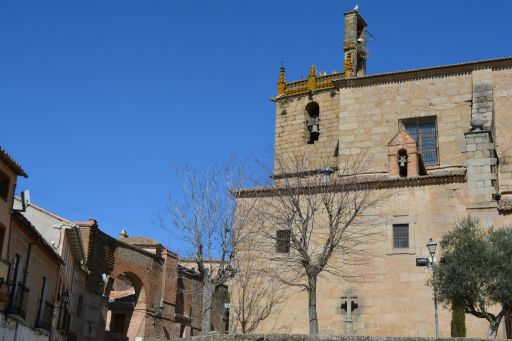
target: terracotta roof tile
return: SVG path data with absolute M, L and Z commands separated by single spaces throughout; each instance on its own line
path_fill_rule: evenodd
M 8 153 L 0 146 L 0 159 L 4 161 L 12 170 L 16 172 L 17 175 L 22 176 L 26 178 L 28 178 L 28 176 L 22 168 L 20 164 L 12 158 L 12 156 Z
M 145 246 L 150 246 L 160 245 L 162 244 L 153 239 L 145 237 L 128 237 L 124 238 L 120 238 L 119 240 L 132 245 Z

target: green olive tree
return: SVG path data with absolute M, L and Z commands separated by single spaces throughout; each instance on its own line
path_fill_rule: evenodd
M 451 305 L 453 301 L 463 302 L 464 312 L 479 318 L 485 318 L 489 323 L 488 338 L 496 338 L 498 328 L 504 316 L 512 312 L 512 228 L 508 227 L 497 229 L 481 229 L 477 219 L 467 217 L 458 221 L 454 226 L 453 230 L 445 234 L 440 244 L 442 251 L 441 261 L 435 269 L 434 281 L 430 283 L 436 292 L 438 300 L 446 305 Z M 497 307 L 499 311 L 493 313 L 489 310 Z

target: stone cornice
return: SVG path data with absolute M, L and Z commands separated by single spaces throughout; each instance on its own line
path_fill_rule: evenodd
M 468 74 L 475 70 L 488 68 L 495 70 L 512 68 L 512 57 L 507 57 L 503 58 L 478 61 L 425 68 L 402 71 L 377 74 L 363 77 L 337 80 L 332 83 L 337 89 L 359 87 L 390 83 L 397 83 L 401 82 L 427 78 L 438 78 L 461 74 Z
M 392 188 L 415 187 L 453 183 L 462 183 L 466 182 L 466 168 L 447 170 L 441 171 L 431 174 L 412 177 L 390 177 L 386 175 L 370 175 L 360 176 L 344 181 L 342 180 L 334 184 L 318 185 L 313 188 L 309 187 L 303 187 L 298 190 L 304 193 L 320 193 L 328 191 L 367 190 L 375 190 Z M 239 198 L 264 197 L 269 197 L 282 195 L 291 189 L 268 186 L 245 189 L 237 192 L 236 197 Z

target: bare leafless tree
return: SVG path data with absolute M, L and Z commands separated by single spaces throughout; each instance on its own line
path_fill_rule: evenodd
M 257 328 L 259 324 L 267 318 L 275 307 L 283 301 L 284 287 L 282 283 L 272 273 L 268 273 L 262 264 L 258 260 L 255 253 L 249 252 L 244 252 L 237 255 L 237 267 L 239 270 L 237 274 L 230 283 L 230 328 L 232 332 L 251 333 Z M 253 244 L 246 240 L 245 246 Z
M 236 274 L 236 268 L 231 264 L 243 234 L 234 231 L 247 231 L 243 227 L 247 222 L 246 218 L 245 207 L 236 204 L 235 197 L 237 193 L 246 184 L 242 165 L 235 157 L 220 167 L 209 166 L 205 169 L 195 169 L 187 165 L 178 171 L 178 179 L 182 186 L 182 196 L 178 201 L 175 196 L 170 196 L 166 212 L 171 218 L 174 224 L 165 224 L 165 217 L 160 217 L 160 225 L 170 230 L 184 242 L 188 248 L 190 257 L 194 258 L 200 276 L 202 280 L 202 333 L 206 335 L 211 329 L 211 316 L 213 296 L 217 287 L 225 283 Z M 235 221 L 235 210 L 238 217 Z
M 363 266 L 368 265 L 372 252 L 370 247 L 374 238 L 378 236 L 378 230 L 370 217 L 363 215 L 367 210 L 377 205 L 385 196 L 384 191 L 373 191 L 363 174 L 367 167 L 364 152 L 358 155 L 346 158 L 336 166 L 326 167 L 304 155 L 294 155 L 275 160 L 273 185 L 252 189 L 243 193 L 242 197 L 258 197 L 258 219 L 261 223 L 259 230 L 261 235 L 257 249 L 261 257 L 266 257 L 270 268 L 275 270 L 274 275 L 287 285 L 301 288 L 307 292 L 310 334 L 318 335 L 317 302 L 317 286 L 318 276 L 324 272 L 348 281 L 356 281 L 362 272 Z

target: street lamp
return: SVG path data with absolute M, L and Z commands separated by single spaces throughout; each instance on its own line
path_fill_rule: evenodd
M 432 257 L 434 257 L 436 250 L 437 246 L 437 242 L 433 241 L 431 237 L 429 241 L 426 245 L 428 249 L 431 256 Z
M 435 285 L 435 254 L 437 246 L 437 242 L 433 241 L 431 237 L 430 239 L 426 245 L 430 254 L 431 258 L 431 262 L 433 275 L 433 295 L 434 299 L 435 319 L 435 325 L 436 339 L 438 336 L 438 316 L 437 297 Z

